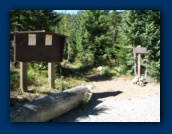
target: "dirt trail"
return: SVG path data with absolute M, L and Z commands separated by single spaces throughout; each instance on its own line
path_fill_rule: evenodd
M 123 77 L 115 79 L 111 79 L 107 77 L 99 76 L 90 76 L 89 78 L 90 82 L 87 83 L 91 85 L 92 85 L 94 89 L 91 89 L 92 95 L 92 97 L 88 105 L 79 107 L 53 120 L 55 122 L 160 122 L 160 85 L 158 84 L 148 84 L 144 87 L 139 87 L 141 86 L 131 84 L 131 81 L 127 78 Z

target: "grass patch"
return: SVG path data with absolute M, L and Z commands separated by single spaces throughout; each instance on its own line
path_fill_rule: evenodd
M 19 88 L 20 79 L 19 70 L 20 69 L 14 69 L 10 70 L 10 90 L 14 90 Z
M 65 91 L 63 90 L 70 89 L 71 88 L 85 83 L 85 81 L 84 80 L 80 80 L 70 77 L 66 77 L 68 78 L 60 78 L 56 79 L 55 84 L 56 87 L 55 88 L 60 91 Z
M 119 74 L 115 69 L 114 67 L 104 66 L 102 66 L 102 70 L 100 70 L 100 71 L 96 69 L 96 72 L 100 75 L 108 76 L 113 77 L 118 77 L 119 75 Z M 95 69 L 94 68 L 94 70 L 95 70 Z
M 46 70 L 39 70 L 29 69 L 27 74 L 28 84 L 29 85 L 42 85 L 47 86 L 48 84 L 48 71 Z
M 68 89 L 82 84 L 86 82 L 87 80 L 86 78 L 81 75 L 76 71 L 72 69 L 68 68 L 60 68 L 61 70 L 60 72 L 58 67 L 56 68 L 55 77 L 55 89 L 51 89 L 49 88 L 48 77 L 48 69 L 40 69 L 38 65 L 35 63 L 36 64 L 30 63 L 28 63 L 27 78 L 28 86 L 28 90 L 35 94 L 45 95 L 53 92 L 54 93 Z M 11 67 L 10 72 L 10 87 L 11 91 L 14 90 L 19 90 L 20 82 L 20 69 L 15 69 Z

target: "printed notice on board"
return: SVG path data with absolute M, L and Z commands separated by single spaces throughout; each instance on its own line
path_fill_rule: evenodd
M 36 44 L 36 34 L 28 34 L 28 45 L 33 46 L 37 45 Z
M 45 41 L 45 45 L 52 45 L 52 35 L 46 35 Z

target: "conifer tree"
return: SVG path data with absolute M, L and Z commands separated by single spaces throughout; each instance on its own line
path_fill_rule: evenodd
M 69 15 L 65 13 L 64 15 L 63 13 L 63 16 L 60 22 L 59 23 L 59 33 L 63 34 L 67 36 L 66 43 L 66 48 L 65 52 L 67 53 L 67 60 L 68 62 L 71 58 L 71 56 L 73 53 L 71 46 L 71 40 L 70 42 L 72 32 L 73 28 L 72 30 L 71 24 L 69 20 Z
M 56 25 L 60 20 L 59 15 L 51 10 L 10 10 L 10 30 L 12 31 L 17 30 L 15 31 L 20 31 L 37 30 L 42 30 L 53 31 L 52 27 Z
M 109 11 L 101 10 L 88 10 L 84 12 L 85 23 L 85 29 L 86 31 L 84 37 L 83 45 L 83 49 L 87 51 L 92 54 L 93 62 L 95 65 L 108 63 L 110 61 L 112 54 L 113 47 L 112 40 L 112 30 L 110 30 L 111 23 L 109 15 Z
M 119 30 L 120 30 L 120 38 L 119 36 L 120 43 L 115 47 L 119 48 L 117 50 L 117 61 L 121 64 L 123 65 L 125 71 L 124 72 L 132 73 L 133 71 L 133 65 L 135 59 L 136 61 L 136 55 L 133 55 L 132 50 L 135 47 L 139 45 L 142 47 L 147 47 L 148 53 L 142 56 L 143 60 L 141 61 L 143 61 L 142 65 L 143 65 L 148 69 L 149 73 L 154 75 L 155 76 L 159 77 L 160 72 L 160 15 L 159 11 L 145 10 L 132 10 L 128 11 L 124 11 L 123 13 L 122 20 L 122 25 Z M 137 75 L 136 68 L 136 64 L 134 64 L 135 69 L 134 70 L 134 74 Z

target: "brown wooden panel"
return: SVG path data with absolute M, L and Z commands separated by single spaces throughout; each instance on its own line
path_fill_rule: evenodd
M 26 62 L 34 61 L 45 62 L 60 62 L 62 61 L 64 45 L 65 41 L 65 36 L 59 35 L 43 32 L 30 32 L 28 33 L 22 32 L 18 33 L 14 33 L 15 37 L 14 55 L 15 59 L 14 59 L 15 61 Z M 36 34 L 36 45 L 32 46 L 28 45 L 29 38 L 28 40 L 28 34 Z M 46 34 L 51 35 L 52 35 L 52 45 L 45 45 L 45 38 Z

